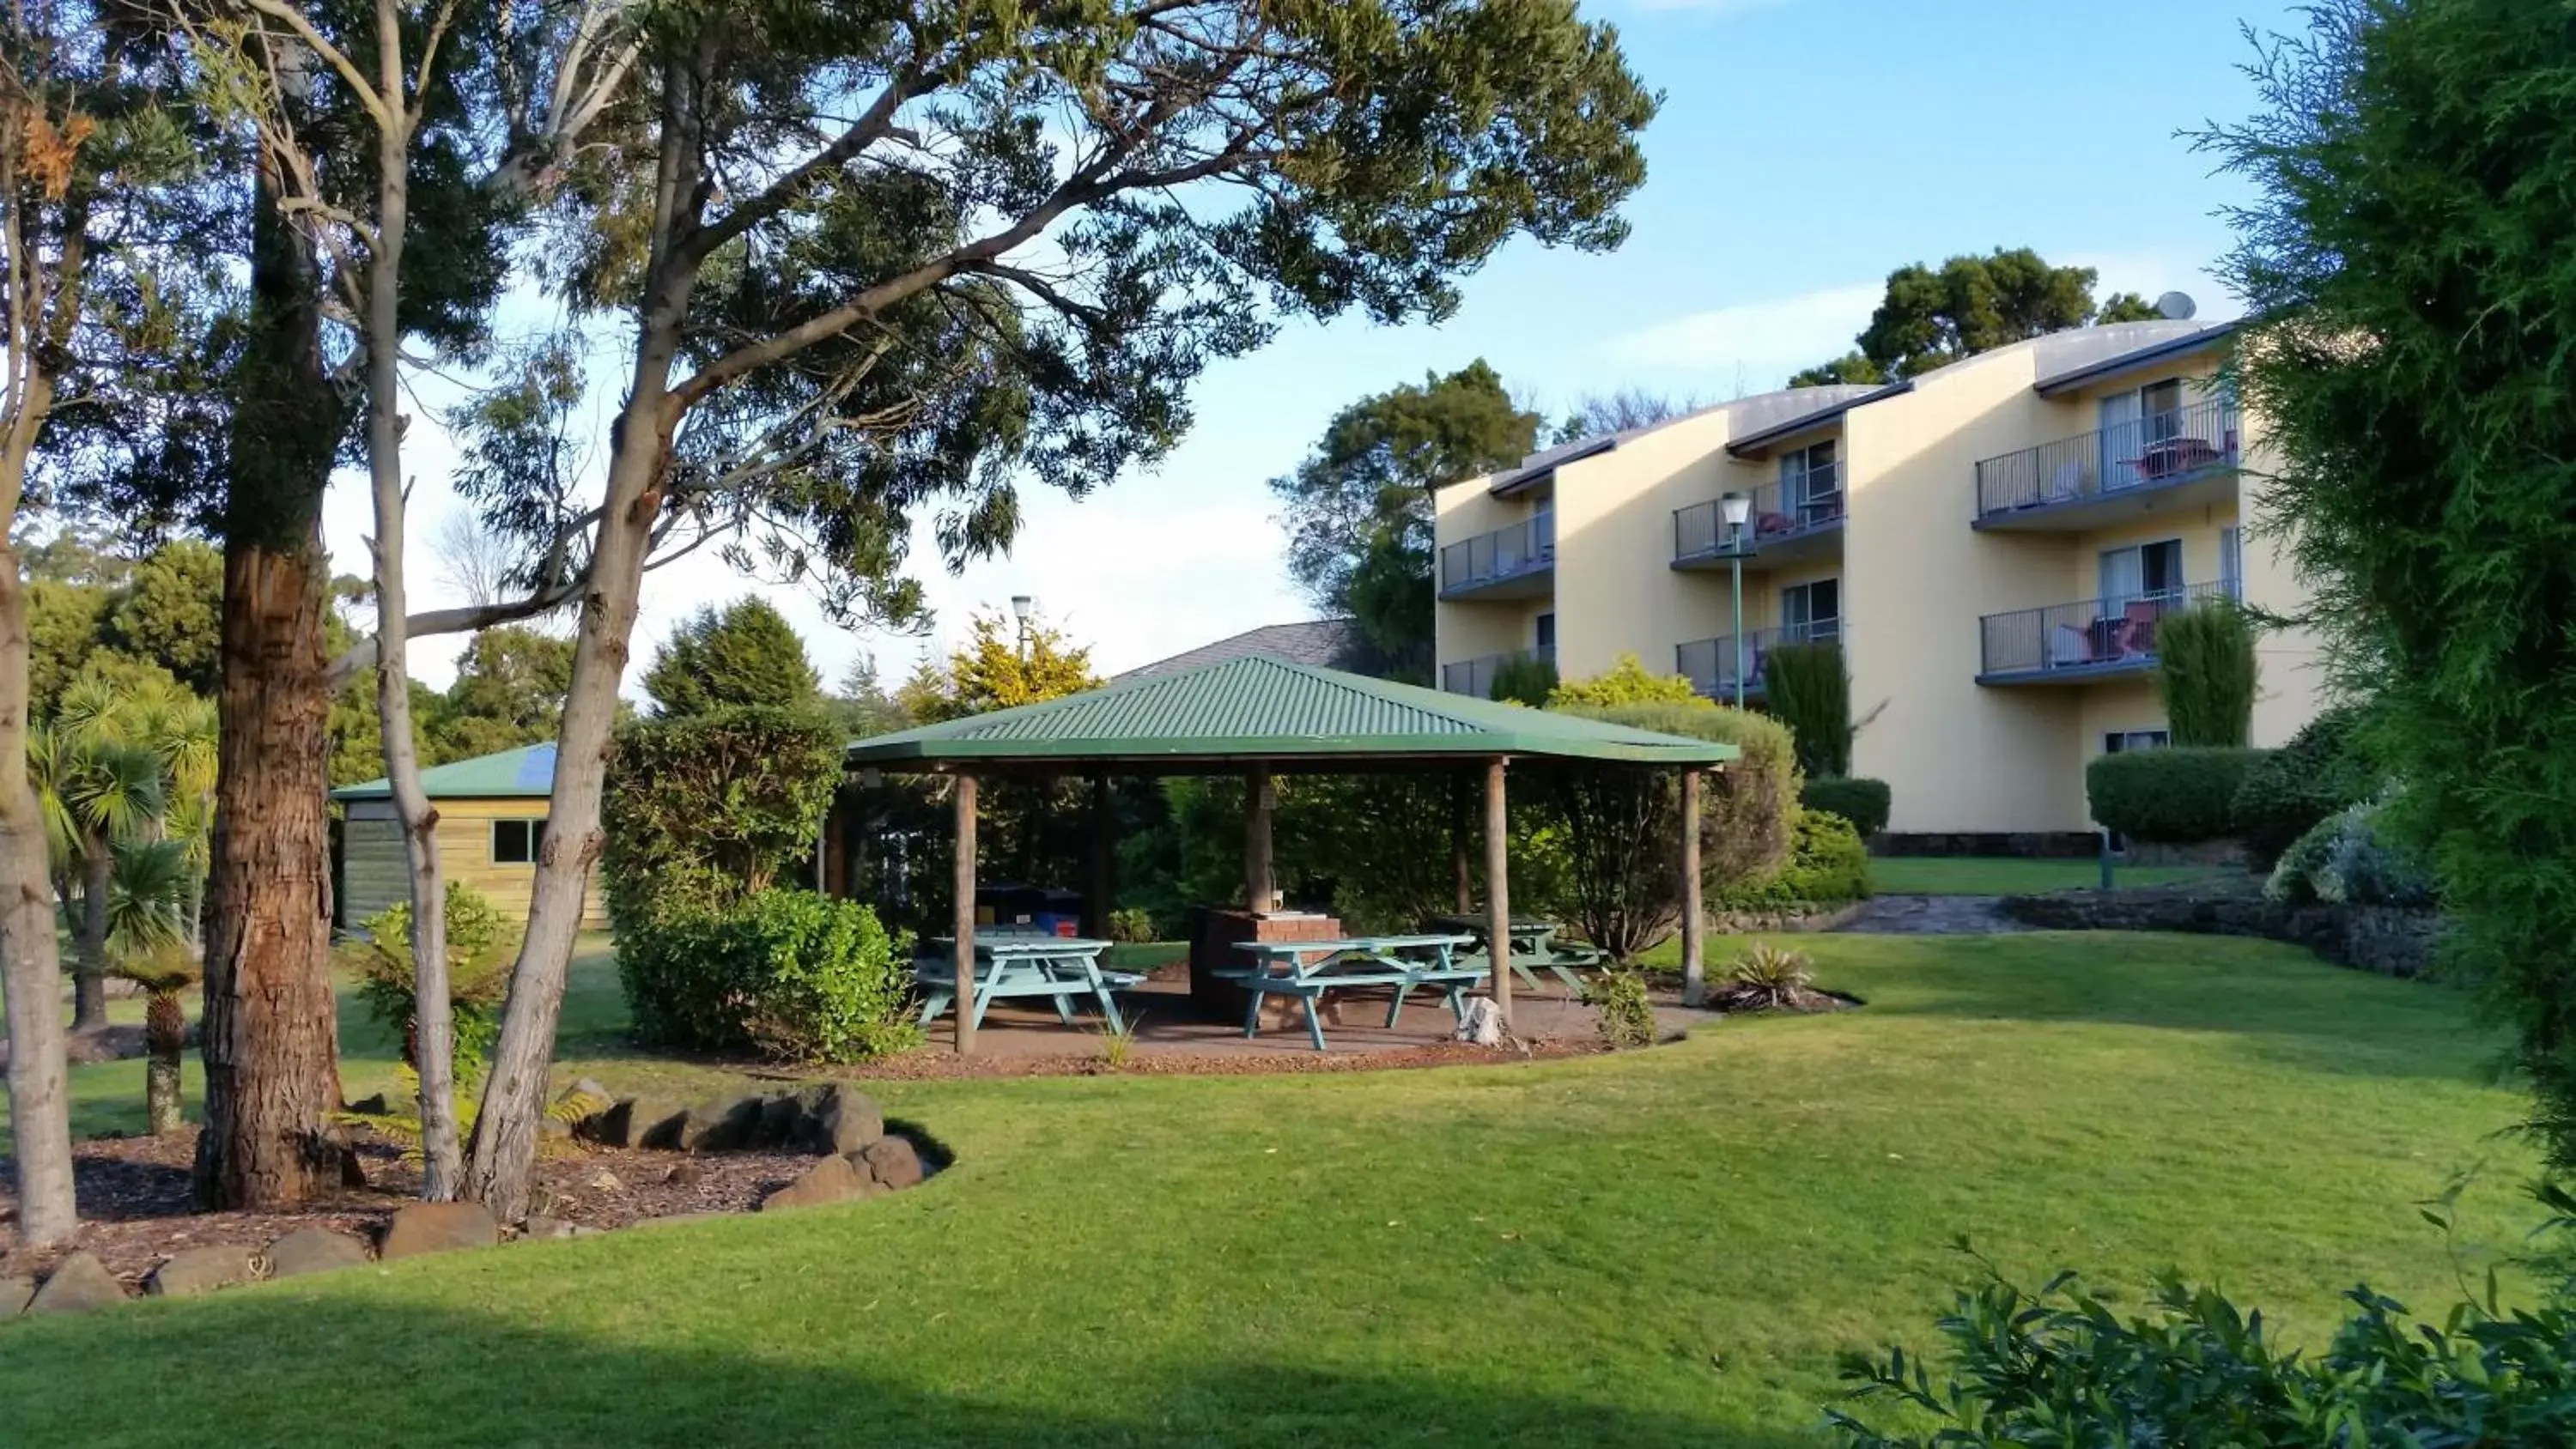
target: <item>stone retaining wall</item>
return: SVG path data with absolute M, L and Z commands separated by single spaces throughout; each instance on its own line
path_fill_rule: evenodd
M 2220 893 L 2173 888 L 2102 891 L 2080 890 L 2007 897 L 2000 906 L 2012 918 L 2039 929 L 2160 931 L 2261 937 L 2298 944 L 2337 964 L 2399 978 L 2416 978 L 2430 974 L 2443 925 L 2437 912 L 2391 908 L 2326 905 L 2291 906 L 2269 901 L 2254 892 Z

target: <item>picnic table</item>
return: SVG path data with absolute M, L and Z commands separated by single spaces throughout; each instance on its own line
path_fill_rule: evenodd
M 1515 920 L 1509 923 L 1511 969 L 1520 980 L 1535 990 L 1540 985 L 1532 968 L 1547 970 L 1579 997 L 1584 986 L 1574 971 L 1598 967 L 1604 958 L 1599 949 L 1584 943 L 1553 939 L 1563 928 L 1555 922 L 1540 920 Z M 1488 924 L 1482 915 L 1461 915 L 1433 917 L 1433 925 L 1469 934 L 1478 948 L 1485 949 Z
M 1315 941 L 1237 942 L 1235 948 L 1254 959 L 1218 974 L 1242 987 L 1248 995 L 1245 1037 L 1258 1036 L 1260 1011 L 1266 995 L 1295 997 L 1302 1003 L 1309 1036 L 1316 1051 L 1326 1050 L 1317 1003 L 1328 990 L 1383 985 L 1395 988 L 1386 1026 L 1393 1028 L 1409 993 L 1421 986 L 1441 988 L 1452 1013 L 1464 1022 L 1464 989 L 1487 976 L 1485 964 L 1461 962 L 1457 949 L 1470 943 L 1468 936 L 1453 934 L 1426 934 Z
M 1003 997 L 1048 996 L 1065 1026 L 1075 1025 L 1070 999 L 1081 995 L 1096 999 L 1111 1030 L 1123 1033 L 1126 1028 L 1113 994 L 1143 982 L 1141 974 L 1103 969 L 1099 960 L 1112 943 L 1098 940 L 1005 930 L 975 935 L 973 948 L 976 959 L 971 1022 L 979 1029 L 993 1000 Z M 926 995 L 920 1021 L 925 1026 L 955 1003 L 955 939 L 937 938 L 929 942 L 930 953 L 916 962 L 916 979 Z

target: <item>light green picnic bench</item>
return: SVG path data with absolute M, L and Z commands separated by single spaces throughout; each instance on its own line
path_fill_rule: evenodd
M 1135 987 L 1145 979 L 1140 974 L 1103 969 L 1099 962 L 1110 942 L 1004 929 L 974 935 L 975 969 L 971 1020 L 979 1029 L 993 1000 L 1005 997 L 1048 996 L 1065 1026 L 1075 1025 L 1070 999 L 1081 995 L 1096 999 L 1112 1031 L 1126 1031 L 1113 993 Z M 929 941 L 930 952 L 916 962 L 916 979 L 926 995 L 920 1021 L 925 1026 L 955 1002 L 955 943 L 952 937 Z
M 1244 1036 L 1257 1037 L 1261 1006 L 1266 995 L 1283 995 L 1301 1000 L 1311 1042 L 1318 1052 L 1326 1049 L 1317 1003 L 1327 991 L 1352 987 L 1386 985 L 1395 988 L 1386 1024 L 1392 1029 L 1410 992 L 1421 986 L 1441 988 L 1452 1013 L 1464 1021 L 1464 990 L 1487 975 L 1485 964 L 1460 959 L 1459 948 L 1470 943 L 1466 935 L 1428 934 L 1317 941 L 1239 942 L 1235 947 L 1255 959 L 1243 966 L 1226 968 L 1217 974 L 1240 985 L 1248 994 Z
M 1576 971 L 1600 968 L 1606 955 L 1591 944 L 1554 939 L 1563 928 L 1556 923 L 1542 920 L 1514 920 L 1509 924 L 1511 969 L 1521 981 L 1536 990 L 1539 984 L 1533 968 L 1547 970 L 1579 997 L 1585 988 Z M 1469 934 L 1478 951 L 1483 953 L 1489 924 L 1483 916 L 1451 915 L 1432 918 L 1432 925 Z

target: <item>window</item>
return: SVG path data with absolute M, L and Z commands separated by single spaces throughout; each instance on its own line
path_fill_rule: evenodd
M 2242 546 L 2241 527 L 2229 526 L 2220 531 L 2220 580 L 2223 594 L 2230 599 L 2241 600 L 2243 596 L 2242 581 Z
M 2188 379 L 2177 377 L 2102 396 L 2099 403 L 2100 437 L 2099 475 L 2106 489 L 2119 489 L 2161 474 L 2158 459 L 2168 450 L 2150 451 L 2155 444 L 2169 442 L 2183 435 L 2186 419 Z
M 2170 732 L 2163 728 L 2108 732 L 2104 737 L 2104 753 L 2118 753 L 2164 747 L 2170 744 Z
M 1781 597 L 1782 641 L 1795 643 L 1839 638 L 1839 580 L 1829 578 L 1783 588 Z
M 1534 620 L 1534 645 L 1541 650 L 1551 649 L 1557 644 L 1555 615 L 1551 612 L 1537 615 Z
M 542 818 L 532 819 L 506 819 L 492 821 L 492 861 L 497 864 L 534 864 L 542 841 L 545 823 Z
M 2130 603 L 2177 601 L 2184 586 L 2182 545 L 2179 538 L 2102 551 L 2098 557 L 2102 617 L 2118 617 Z
M 1842 516 L 1842 496 L 1836 441 L 1826 440 L 1779 456 L 1782 518 L 1776 521 L 1755 520 L 1758 531 L 1814 527 Z

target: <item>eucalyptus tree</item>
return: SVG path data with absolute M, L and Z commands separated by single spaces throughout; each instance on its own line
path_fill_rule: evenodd
M 617 314 L 632 346 L 592 525 L 574 669 L 531 913 L 474 1145 L 473 1190 L 506 1215 L 524 1202 L 571 943 L 598 851 L 601 778 L 645 567 L 656 551 L 717 537 L 729 558 L 818 585 L 835 610 L 887 620 L 918 615 L 922 594 L 903 574 L 908 523 L 927 513 L 951 565 L 1012 541 L 1022 478 L 1080 495 L 1165 454 L 1189 424 L 1188 385 L 1209 360 L 1255 349 L 1283 316 L 1446 317 L 1459 302 L 1454 282 L 1512 236 L 1605 249 L 1625 234 L 1616 209 L 1644 175 L 1635 136 L 1657 104 L 1626 67 L 1612 29 L 1580 19 L 1571 0 L 1100 0 L 1048 5 L 956 0 L 826 6 L 807 0 L 667 0 L 645 11 L 637 106 L 576 169 L 587 188 L 562 286 L 580 305 Z
M 620 88 L 633 54 L 624 0 L 490 7 L 449 0 L 173 0 L 170 7 L 222 115 L 252 130 L 251 310 L 235 380 L 221 526 L 227 548 L 224 707 L 223 817 L 214 866 L 216 937 L 205 980 L 208 1105 L 198 1164 L 200 1195 L 211 1205 L 292 1203 L 328 1181 L 339 1155 L 327 1123 L 336 1098 L 322 786 L 329 752 L 326 722 L 335 674 L 322 649 L 331 581 L 320 550 L 320 506 L 333 460 L 359 418 L 371 484 L 376 634 L 337 674 L 374 666 L 382 746 L 410 868 L 418 986 L 425 1197 L 453 1197 L 463 1176 L 453 1093 L 436 815 L 421 787 L 405 647 L 411 634 L 536 613 L 548 600 L 481 606 L 415 622 L 406 616 L 403 348 L 408 339 L 470 358 L 487 345 L 487 313 L 506 277 L 512 221 Z

